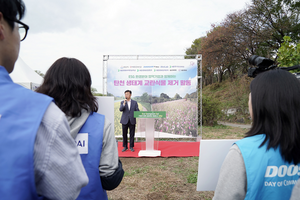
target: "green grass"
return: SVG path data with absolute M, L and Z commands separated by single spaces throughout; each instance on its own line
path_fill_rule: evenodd
M 120 186 L 112 191 L 108 191 L 108 195 L 111 200 L 116 200 L 125 196 L 131 199 L 157 199 L 161 200 L 166 199 L 211 199 L 213 196 L 213 192 L 206 191 L 204 192 L 197 192 L 196 190 L 197 176 L 199 157 L 184 157 L 182 158 L 138 158 L 140 159 L 132 158 L 121 158 L 125 172 L 125 175 Z
M 248 100 L 250 89 L 250 85 L 251 79 L 246 76 L 236 78 L 234 81 L 226 80 L 221 83 L 215 83 L 203 87 L 203 91 L 202 93 L 204 97 L 210 97 L 218 102 L 221 110 L 224 109 L 235 108 L 239 109 L 237 113 L 229 118 L 225 115 L 219 116 L 221 118 L 218 120 L 235 122 L 235 121 L 243 118 L 246 123 L 249 123 L 249 115 L 246 111 L 248 110 Z
M 144 166 L 146 167 L 136 168 L 132 168 L 124 173 L 124 177 L 127 176 L 131 176 L 139 174 L 139 175 L 143 175 L 147 173 L 150 167 L 148 166 Z
M 167 184 L 164 182 L 160 182 L 156 183 L 156 184 L 152 186 L 152 191 L 158 191 L 163 189 L 166 188 Z
M 204 126 L 202 127 L 209 130 L 213 130 L 226 129 L 230 129 L 230 127 L 225 125 L 219 124 L 215 126 Z
M 202 139 L 240 139 L 244 137 L 246 132 L 250 130 L 249 129 L 236 127 L 232 127 L 223 125 L 218 125 L 216 126 L 211 126 L 213 127 L 207 126 L 203 126 L 202 129 Z M 200 130 L 197 131 L 200 133 Z
M 140 101 L 137 102 L 147 109 L 147 111 L 151 111 L 151 104 L 149 103 L 147 103 Z M 140 106 L 139 104 L 139 109 L 142 110 Z
M 198 173 L 196 172 L 197 173 L 192 173 L 188 175 L 187 180 L 188 183 L 197 183 L 197 181 Z
M 199 157 L 191 157 L 187 158 L 178 158 L 177 162 L 181 164 L 177 166 L 176 166 L 174 170 L 172 171 L 176 174 L 181 176 L 186 177 L 186 182 L 189 183 L 195 184 L 197 183 L 197 179 L 198 173 L 197 168 L 190 168 L 182 167 L 182 165 L 186 165 L 186 163 L 195 163 L 195 159 L 196 160 L 198 161 Z M 197 161 L 196 164 L 197 166 Z
M 201 199 L 204 198 L 202 199 L 209 200 L 213 200 L 210 198 L 206 198 L 205 195 L 201 194 L 200 194 Z

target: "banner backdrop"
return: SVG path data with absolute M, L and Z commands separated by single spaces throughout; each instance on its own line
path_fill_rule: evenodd
M 132 98 L 138 102 L 139 108 L 142 111 L 166 111 L 166 118 L 157 119 L 155 123 L 155 131 L 171 134 L 191 136 L 197 136 L 197 81 L 197 60 L 193 59 L 184 59 L 180 60 L 108 60 L 107 67 L 107 96 L 114 96 L 115 102 L 114 108 L 115 116 L 115 135 L 122 135 L 120 120 L 122 113 L 119 111 L 120 103 L 124 98 L 124 90 L 132 90 Z

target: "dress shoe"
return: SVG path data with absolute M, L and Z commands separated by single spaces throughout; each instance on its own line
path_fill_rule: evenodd
M 131 152 L 132 152 L 136 151 L 132 148 L 134 147 L 130 147 Z
M 124 152 L 129 149 L 127 147 L 123 147 L 125 148 L 121 151 Z

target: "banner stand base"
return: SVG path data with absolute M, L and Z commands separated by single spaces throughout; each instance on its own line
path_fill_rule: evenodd
M 159 150 L 141 150 L 140 152 L 139 150 L 138 156 L 141 157 L 160 157 L 161 155 L 161 151 Z

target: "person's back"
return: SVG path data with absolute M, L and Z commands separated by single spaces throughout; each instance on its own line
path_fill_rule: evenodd
M 275 199 L 273 200 L 289 199 L 293 188 L 299 178 L 299 167 L 300 159 L 299 155 L 300 137 L 300 100 L 300 84 L 296 77 L 287 71 L 276 69 L 259 74 L 252 82 L 250 86 L 251 93 L 249 95 L 249 112 L 253 122 L 251 128 L 246 134 L 245 138 L 236 142 L 230 149 L 225 159 L 221 168 L 218 182 L 213 200 L 231 199 L 235 200 L 250 199 Z
M 37 90 L 37 92 L 45 94 L 54 98 L 55 102 L 58 106 L 65 114 L 69 123 L 71 131 L 71 135 L 74 139 L 77 146 L 84 166 L 89 178 L 89 184 L 82 189 L 78 199 L 86 200 L 107 199 L 107 195 L 105 190 L 111 190 L 118 186 L 122 179 L 124 172 L 121 165 L 118 161 L 118 155 L 115 138 L 110 122 L 104 116 L 97 113 L 98 107 L 96 99 L 91 92 L 91 78 L 88 70 L 84 64 L 78 60 L 73 58 L 60 58 L 49 68 L 45 75 L 44 82 Z
M 99 167 L 100 159 L 102 151 L 103 143 L 103 132 L 105 120 L 105 116 L 94 112 L 90 114 L 88 118 L 82 127 L 77 135 L 75 140 L 83 163 L 86 171 L 89 177 L 89 182 L 88 187 L 83 188 L 78 198 L 83 200 L 92 199 L 108 199 L 105 190 L 103 189 L 101 181 L 99 177 Z
M 0 145 L 0 160 L 2 161 L 0 164 L 0 193 L 2 198 L 7 199 L 37 199 L 37 194 L 34 185 L 34 165 L 33 160 L 34 152 L 34 144 L 39 125 L 42 120 L 44 114 L 52 99 L 43 95 L 37 94 L 13 83 L 4 67 L 0 67 L 0 125 L 0 134 L 2 137 L 2 145 Z
M 13 70 L 19 51 L 20 40 L 25 39 L 26 35 L 19 35 L 18 29 L 24 29 L 26 34 L 28 30 L 28 26 L 19 21 L 16 17 L 22 18 L 25 10 L 25 6 L 21 0 L 0 0 L 0 136 L 2 137 L 0 149 L 0 193 L 1 199 L 27 200 L 36 199 L 43 196 L 47 199 L 74 199 L 78 196 L 80 189 L 88 183 L 88 179 L 80 159 L 77 148 L 69 134 L 69 129 L 66 118 L 60 110 L 56 107 L 51 98 L 44 95 L 38 94 L 13 83 L 9 75 Z M 19 28 L 17 24 L 22 24 Z
M 259 135 L 251 136 L 238 141 L 236 143 L 242 154 L 247 174 L 247 194 L 245 199 L 282 199 L 291 195 L 292 188 L 293 188 L 299 177 L 298 172 L 298 166 L 288 162 L 283 159 L 280 153 L 280 148 L 273 149 L 275 148 L 268 149 L 266 144 L 260 146 L 265 139 L 264 133 Z

